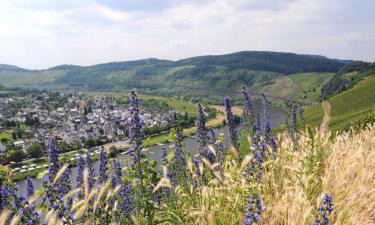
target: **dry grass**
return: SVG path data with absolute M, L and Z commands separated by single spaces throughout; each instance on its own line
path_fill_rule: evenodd
M 331 217 L 331 224 L 356 224 L 360 225 L 375 224 L 375 127 L 372 127 L 353 136 L 345 134 L 337 136 L 333 142 L 329 142 L 328 137 L 320 134 L 315 135 L 317 142 L 316 148 L 321 148 L 324 152 L 324 156 L 318 166 L 322 168 L 316 176 L 306 172 L 306 168 L 301 162 L 303 161 L 310 150 L 309 140 L 305 135 L 300 140 L 301 150 L 294 152 L 290 152 L 290 142 L 287 137 L 282 137 L 281 151 L 277 159 L 269 167 L 269 172 L 265 178 L 262 190 L 265 203 L 265 211 L 263 215 L 263 224 L 311 224 L 314 213 L 320 201 L 322 194 L 326 192 L 333 195 L 334 207 L 334 211 Z M 315 197 L 310 200 L 309 197 Z
M 179 191 L 181 203 L 180 210 L 172 212 L 179 214 L 183 224 L 242 224 L 245 203 L 248 197 L 255 192 L 260 192 L 265 208 L 262 218 L 262 224 L 279 225 L 298 225 L 311 224 L 316 214 L 319 204 L 324 193 L 328 193 L 333 196 L 334 206 L 334 211 L 330 218 L 332 224 L 355 224 L 362 225 L 375 224 L 375 126 L 351 136 L 345 134 L 337 136 L 333 141 L 328 138 L 331 134 L 322 134 L 318 132 L 311 136 L 304 134 L 300 138 L 298 151 L 293 151 L 291 140 L 285 135 L 279 136 L 280 146 L 280 151 L 275 160 L 270 160 L 265 163 L 266 172 L 261 184 L 250 184 L 244 181 L 241 175 L 243 166 L 235 160 L 227 161 L 225 173 L 221 180 L 217 177 L 211 180 L 209 184 L 187 192 Z M 246 163 L 249 158 L 245 158 L 242 164 Z M 205 165 L 206 169 L 212 167 Z

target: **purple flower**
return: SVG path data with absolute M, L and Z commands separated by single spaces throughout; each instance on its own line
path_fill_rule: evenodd
M 27 177 L 26 184 L 27 182 L 27 188 L 26 186 L 27 192 L 27 196 L 29 197 L 33 195 L 34 193 L 34 183 L 30 177 Z
M 260 117 L 259 114 L 257 114 L 253 129 L 253 133 L 254 133 L 253 137 L 252 142 L 253 145 L 257 145 L 260 140 L 261 134 L 262 134 L 261 129 Z
M 82 187 L 83 183 L 83 172 L 85 165 L 85 164 L 84 160 L 82 156 L 79 156 L 78 160 L 77 161 L 77 169 L 76 174 L 77 172 L 76 184 L 76 188 L 78 188 Z
M 247 87 L 243 87 L 242 90 L 242 100 L 244 108 L 242 114 L 242 128 L 244 129 L 251 128 L 254 118 L 253 106 L 253 102 L 249 93 L 246 88 Z
M 130 115 L 129 132 L 129 139 L 132 145 L 131 151 L 138 151 L 140 147 L 143 143 L 143 140 L 145 136 L 143 129 L 143 125 L 142 122 L 143 122 L 140 115 L 141 111 L 141 101 L 133 90 L 129 95 L 129 99 L 130 101 L 128 110 Z
M 167 148 L 163 148 L 161 152 L 161 157 L 163 166 L 167 166 L 168 162 L 167 157 L 168 153 L 166 149 Z
M 168 174 L 169 172 L 170 174 L 169 178 L 170 178 L 175 187 L 178 183 L 178 179 L 183 177 L 181 176 L 185 175 L 182 173 L 184 172 L 186 168 L 186 164 L 185 155 L 183 151 L 182 150 L 182 138 L 183 140 L 182 132 L 181 128 L 176 128 L 175 132 L 176 138 L 174 142 L 174 146 L 173 150 L 174 154 L 173 161 L 169 166 Z
M 108 167 L 108 163 L 106 151 L 102 148 L 99 155 L 99 174 L 98 181 L 99 185 L 101 185 L 105 183 L 107 181 L 108 177 L 107 173 Z
M 83 175 L 85 164 L 84 160 L 82 156 L 79 156 L 78 160 L 77 161 L 77 169 L 76 174 L 77 172 L 76 184 L 76 188 L 82 188 L 83 186 Z M 83 191 L 80 191 L 78 194 L 79 199 L 80 198 L 83 198 Z
M 9 184 L 4 184 L 0 186 L 0 211 L 6 208 L 10 207 L 10 197 L 13 192 Z
M 228 129 L 229 136 L 232 144 L 236 149 L 239 149 L 240 145 L 238 133 L 235 122 L 234 117 L 232 110 L 232 108 L 229 97 L 227 95 L 224 99 L 225 106 L 226 110 L 226 114 Z
M 206 117 L 202 107 L 201 104 L 198 104 L 197 124 L 197 140 L 201 149 L 201 150 L 205 147 L 207 146 L 207 132 L 206 121 Z
M 271 131 L 270 123 L 269 119 L 270 115 L 270 103 L 267 97 L 262 92 L 261 95 L 263 99 L 263 103 L 264 119 L 264 126 L 265 134 L 266 138 L 269 138 Z
M 261 219 L 260 218 L 261 215 L 263 211 L 262 200 L 259 198 L 254 198 L 252 197 L 248 199 L 248 203 L 246 206 L 246 210 L 244 214 L 245 218 L 244 223 L 244 225 L 250 225 L 254 223 L 259 223 Z
M 49 149 L 48 153 L 49 165 L 49 177 L 51 184 L 53 180 L 60 168 L 59 157 L 59 151 L 56 144 L 55 139 L 54 137 L 50 137 L 49 140 Z
M 17 212 L 20 216 L 20 223 L 23 224 L 32 225 L 36 225 L 40 224 L 40 220 L 41 220 L 40 214 L 36 211 L 34 206 L 30 205 L 28 201 L 21 195 L 18 195 L 14 193 L 12 193 L 13 201 L 13 208 L 18 210 Z
M 95 171 L 93 161 L 90 154 L 87 154 L 87 162 L 86 166 L 88 170 L 88 183 L 89 189 L 90 191 L 93 187 L 95 182 Z
M 119 161 L 116 160 L 112 162 L 113 171 L 113 175 L 112 178 L 113 182 L 115 185 L 113 185 L 113 189 L 116 185 L 120 185 L 122 184 L 122 170 L 121 165 Z
M 329 216 L 333 210 L 333 197 L 325 193 L 320 206 L 318 210 L 318 215 L 314 220 L 313 225 L 328 225 L 329 223 Z
M 142 163 L 141 164 L 142 159 L 147 158 L 146 154 L 142 150 L 142 146 L 145 135 L 143 129 L 143 122 L 141 116 L 141 101 L 133 90 L 129 95 L 129 108 L 128 110 L 130 115 L 129 126 L 129 139 L 132 147 L 128 150 L 131 155 L 131 163 L 130 167 L 133 168 L 139 167 Z M 138 175 L 142 175 L 142 168 L 137 168 Z M 134 165 L 137 164 L 137 166 Z
M 267 97 L 267 96 L 262 93 L 263 103 L 264 119 L 264 123 L 265 139 L 268 144 L 270 144 L 271 147 L 273 151 L 272 150 L 272 154 L 275 154 L 278 150 L 278 146 L 275 140 L 272 136 L 271 132 L 270 117 L 270 102 Z

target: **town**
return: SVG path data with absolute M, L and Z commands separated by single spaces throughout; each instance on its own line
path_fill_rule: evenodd
M 119 104 L 114 97 L 99 95 L 92 95 L 80 93 L 68 93 L 34 90 L 23 94 L 6 96 L 0 97 L 0 125 L 1 123 L 0 136 L 1 141 L 0 148 L 1 163 L 19 162 L 29 158 L 40 158 L 47 152 L 48 140 L 49 136 L 54 136 L 58 141 L 58 146 L 61 152 L 65 152 L 82 149 L 82 147 L 91 148 L 108 143 L 112 143 L 118 141 L 126 141 L 128 137 L 128 120 L 129 114 L 126 100 Z M 171 126 L 179 120 L 185 125 L 194 124 L 194 119 L 188 116 L 186 112 L 178 112 L 172 109 L 166 104 L 155 101 L 145 101 L 143 109 L 143 119 L 146 134 L 153 134 L 169 130 Z

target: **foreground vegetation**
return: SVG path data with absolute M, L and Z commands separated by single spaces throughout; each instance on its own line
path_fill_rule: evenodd
M 147 157 L 147 150 L 144 146 L 140 101 L 134 92 L 130 96 L 131 125 L 130 132 L 131 147 L 127 152 L 131 159 L 127 166 L 121 167 L 118 161 L 108 159 L 105 150 L 100 152 L 98 169 L 94 170 L 91 157 L 78 159 L 76 183 L 71 182 L 68 166 L 59 164 L 59 154 L 53 138 L 50 139 L 49 154 L 49 169 L 43 180 L 43 189 L 34 191 L 32 180 L 28 180 L 27 196 L 19 195 L 13 184 L 7 181 L 7 174 L 2 174 L 0 224 L 101 224 L 276 224 L 358 224 L 362 225 L 375 223 L 375 173 L 375 138 L 375 127 L 373 126 L 352 135 L 345 133 L 330 139 L 330 135 L 307 128 L 306 131 L 297 129 L 296 115 L 293 115 L 287 132 L 280 134 L 277 138 L 273 137 L 269 125 L 268 117 L 269 101 L 263 94 L 264 108 L 264 129 L 260 128 L 259 117 L 253 115 L 252 102 L 247 92 L 243 91 L 243 115 L 240 129 L 236 129 L 232 108 L 229 98 L 225 98 L 225 108 L 228 131 L 227 135 L 220 135 L 207 128 L 205 114 L 202 107 L 198 104 L 197 117 L 197 138 L 200 152 L 196 155 L 190 155 L 182 151 L 182 138 L 181 129 L 174 130 L 174 142 L 169 151 L 162 151 L 162 161 L 159 166 Z

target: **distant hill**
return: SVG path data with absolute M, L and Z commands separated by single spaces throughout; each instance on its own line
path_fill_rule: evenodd
M 16 66 L 4 64 L 0 64 L 0 72 L 17 72 L 28 71 L 26 70 Z
M 28 70 L 8 65 L 0 67 L 0 83 L 6 86 L 15 87 L 13 86 L 44 88 L 56 88 L 82 90 L 125 90 L 133 88 L 138 88 L 145 92 L 156 93 L 168 93 L 185 96 L 202 95 L 222 95 L 226 92 L 239 90 L 244 85 L 254 90 L 271 91 L 268 87 L 279 89 L 289 87 L 290 91 L 284 94 L 287 96 L 300 97 L 311 100 L 311 96 L 320 95 L 320 86 L 327 82 L 333 74 L 340 70 L 347 63 L 324 57 L 314 57 L 310 55 L 302 55 L 291 53 L 256 51 L 245 51 L 230 54 L 193 57 L 176 61 L 162 60 L 153 58 L 140 60 L 108 63 L 89 66 L 62 65 L 43 70 Z M 308 77 L 318 73 L 325 74 L 323 78 L 313 81 L 316 83 L 315 94 L 304 93 L 310 90 L 299 78 L 292 74 L 303 74 Z M 310 81 L 314 80 L 311 76 Z

